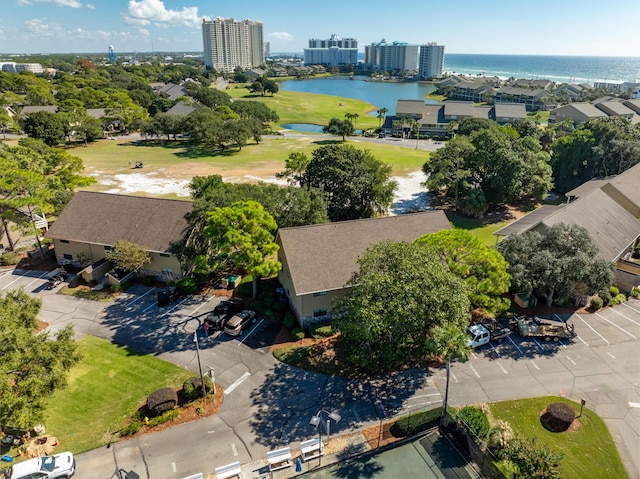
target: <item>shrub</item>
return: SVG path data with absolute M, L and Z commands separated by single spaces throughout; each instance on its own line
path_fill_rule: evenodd
M 293 347 L 284 347 L 276 348 L 273 353 L 274 357 L 279 361 L 293 366 L 298 366 L 302 360 L 306 358 L 311 351 L 311 347 L 307 346 Z
M 562 458 L 562 454 L 550 450 L 545 446 L 540 444 L 534 439 L 524 439 L 516 436 L 506 444 L 505 448 L 500 451 L 499 455 L 501 459 L 509 461 L 516 465 L 520 474 L 518 477 L 537 478 L 556 478 L 560 477 L 559 468 L 559 464 Z
M 20 262 L 21 258 L 17 253 L 13 251 L 9 251 L 4 254 L 0 257 L 0 265 L 5 266 L 12 265 L 16 265 Z
M 264 305 L 265 309 L 272 309 L 276 301 L 276 297 L 274 292 L 269 290 L 266 290 L 259 294 L 258 299 L 260 299 Z
M 489 436 L 490 426 L 487 416 L 480 408 L 472 406 L 467 406 L 458 411 L 458 418 L 466 424 L 471 432 L 475 435 L 480 443 L 486 442 Z
M 155 415 L 159 415 L 174 408 L 177 404 L 178 400 L 176 392 L 171 388 L 162 388 L 151 393 L 148 397 L 146 403 L 147 407 L 151 414 Z
M 598 296 L 596 296 L 591 299 L 589 306 L 590 311 L 596 311 L 602 308 L 604 303 L 602 298 Z
M 281 301 L 277 301 L 273 303 L 272 308 L 275 312 L 283 314 L 287 312 L 288 308 L 288 306 L 285 302 Z
M 249 282 L 241 282 L 239 286 L 238 284 L 237 291 L 240 296 L 251 297 L 253 296 L 253 286 L 251 281 L 247 281 Z M 242 279 L 244 280 L 246 277 Z
M 128 436 L 136 434 L 141 428 L 142 426 L 142 422 L 138 419 L 134 419 L 134 420 L 124 428 L 122 430 L 120 433 L 123 436 Z
M 610 295 L 609 291 L 600 291 L 598 294 L 598 296 L 602 299 L 603 303 L 603 306 L 607 306 L 609 303 L 611 299 L 611 295 Z
M 442 412 L 441 408 L 437 408 L 430 410 L 412 414 L 405 416 L 399 417 L 391 429 L 391 433 L 396 437 L 402 437 L 414 435 L 438 424 Z
M 613 306 L 616 305 L 621 304 L 625 302 L 627 298 L 626 297 L 624 294 L 620 293 L 614 297 L 612 297 L 609 303 L 609 305 Z
M 192 377 L 183 382 L 183 392 L 186 398 L 191 401 L 203 396 L 202 391 L 202 383 L 200 377 Z M 204 378 L 205 386 L 207 393 L 213 389 L 213 384 L 210 378 L 205 376 Z
M 331 322 L 322 321 L 320 322 L 316 322 L 309 326 L 309 332 L 312 337 L 317 338 L 329 337 L 334 334 Z
M 640 288 L 634 287 L 631 292 L 631 296 L 637 299 L 638 298 L 640 297 Z
M 142 280 L 142 284 L 146 286 L 152 286 L 154 282 L 155 278 L 152 276 L 143 276 L 141 282 Z
M 193 277 L 184 276 L 178 280 L 175 285 L 179 292 L 183 294 L 193 294 L 197 293 L 199 289 L 197 283 Z
M 489 448 L 494 451 L 500 450 L 504 448 L 509 441 L 514 438 L 514 434 L 510 424 L 507 422 L 502 420 L 498 420 L 495 425 L 491 430 L 489 438 Z
M 178 417 L 180 413 L 180 409 L 174 409 L 165 412 L 162 414 L 153 418 L 148 421 L 147 426 L 154 427 L 159 425 L 170 421 Z
M 612 286 L 609 288 L 609 292 L 612 298 L 620 294 L 620 289 L 614 286 Z
M 295 317 L 292 313 L 288 312 L 286 313 L 285 313 L 283 321 L 284 327 L 290 330 L 294 329 L 297 325 L 297 321 Z
M 545 412 L 540 418 L 542 425 L 548 430 L 554 432 L 559 432 L 566 431 L 572 424 L 575 418 L 575 411 L 572 406 L 566 403 L 558 402 L 549 404 Z
M 273 310 L 267 310 L 265 314 L 269 320 L 280 322 L 284 321 L 283 320 L 283 314 L 275 311 Z
M 261 300 L 257 299 L 253 301 L 250 308 L 258 314 L 265 314 L 265 309 L 263 304 Z
M 296 328 L 292 330 L 291 333 L 294 339 L 297 341 L 304 339 L 305 335 L 305 333 L 302 329 L 298 328 Z

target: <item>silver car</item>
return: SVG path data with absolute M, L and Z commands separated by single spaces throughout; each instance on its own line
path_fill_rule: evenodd
M 63 453 L 31 459 L 15 464 L 5 472 L 4 479 L 56 479 L 69 478 L 73 476 L 75 472 L 75 458 L 71 452 L 63 452 Z

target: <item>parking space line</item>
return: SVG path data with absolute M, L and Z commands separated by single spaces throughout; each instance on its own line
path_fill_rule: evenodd
M 50 273 L 48 272 L 46 272 L 44 273 L 35 279 L 31 282 L 27 284 L 25 288 L 27 288 L 32 285 L 32 284 L 36 282 L 44 277 Z
M 454 383 L 458 383 L 458 379 L 457 378 L 453 372 L 452 370 L 450 373 L 450 374 L 454 381 Z
M 263 319 L 260 319 L 260 320 L 248 334 L 244 336 L 244 338 L 240 341 L 238 342 L 238 346 L 241 344 L 245 343 L 244 342 L 256 329 L 262 323 Z
M 28 271 L 23 275 L 18 275 L 18 278 L 15 279 L 6 285 L 1 288 L 3 290 L 7 288 L 13 284 L 14 283 L 18 281 L 22 278 L 28 275 Z
M 566 359 L 570 361 L 573 365 L 577 365 L 577 364 L 573 359 L 568 356 L 566 356 Z
M 128 303 L 125 304 L 125 308 L 128 307 L 144 297 L 145 296 L 153 291 L 155 291 L 156 288 L 152 288 L 152 289 L 137 297 L 133 300 Z
M 231 443 L 231 447 L 232 451 L 234 457 L 238 456 L 238 452 L 234 443 Z
M 546 348 L 543 348 L 539 341 L 534 338 L 531 338 L 542 351 L 546 350 L 544 349 Z
M 508 374 L 508 373 L 504 367 L 498 362 L 497 363 L 499 367 L 503 372 L 504 374 Z
M 470 370 L 471 369 L 478 379 L 482 378 L 481 377 L 476 370 L 472 365 L 469 365 Z
M 143 313 L 147 313 L 146 312 L 154 307 L 157 307 L 157 303 L 153 302 L 155 303 L 153 303 L 142 311 Z
M 619 312 L 614 308 L 611 308 L 611 312 L 612 311 L 628 320 L 633 323 L 639 326 L 640 326 L 640 323 L 637 322 L 625 315 Z
M 227 388 L 224 390 L 224 394 L 227 395 L 234 391 L 238 386 L 248 378 L 251 374 L 250 372 L 246 372 Z
M 522 351 L 511 337 L 509 336 L 508 338 L 510 342 L 514 345 L 515 348 L 519 351 L 520 355 L 523 355 L 523 353 Z
M 577 338 L 584 343 L 585 346 L 590 347 L 588 343 L 583 340 L 579 335 L 576 335 Z
M 611 343 L 599 333 L 590 325 L 583 319 L 580 315 L 576 314 L 577 319 L 578 318 L 595 333 L 609 345 Z
M 612 353 L 608 352 L 607 353 L 611 358 L 616 359 L 616 358 Z
M 538 370 L 540 370 L 540 367 L 532 360 L 530 360 L 530 363 Z
M 353 413 L 357 423 L 361 423 L 360 418 L 354 405 L 351 409 Z
M 499 351 L 498 350 L 494 345 L 493 343 L 489 343 L 491 347 L 495 352 L 498 356 L 501 356 Z
M 636 312 L 640 313 L 640 310 L 637 309 L 632 307 L 633 306 L 629 306 L 625 301 L 625 303 L 621 303 L 621 304 L 630 309 L 631 309 Z
M 213 295 L 203 303 L 201 304 L 187 315 L 187 317 L 191 317 L 193 314 L 210 301 L 216 297 L 217 296 Z
M 172 308 L 167 311 L 162 315 L 160 317 L 168 316 L 171 313 L 178 308 L 192 296 L 187 296 L 181 301 Z
M 637 338 L 636 336 L 617 325 L 603 316 L 596 312 L 595 314 L 602 319 L 606 321 L 615 327 L 628 335 L 634 339 L 638 339 Z

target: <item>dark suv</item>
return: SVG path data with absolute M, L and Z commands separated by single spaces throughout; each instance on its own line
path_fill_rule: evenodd
M 243 307 L 243 302 L 241 298 L 230 298 L 229 300 L 225 300 L 219 303 L 214 309 L 212 314 L 205 319 L 204 327 L 207 334 L 211 334 L 214 330 L 220 330 L 224 328 L 225 324 L 233 314 L 241 311 Z

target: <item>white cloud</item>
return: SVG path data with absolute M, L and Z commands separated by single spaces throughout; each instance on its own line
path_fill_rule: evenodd
M 267 37 L 282 41 L 293 41 L 294 39 L 293 35 L 292 35 L 287 32 L 275 32 L 267 34 Z
M 38 37 L 59 37 L 64 31 L 60 25 L 55 23 L 46 23 L 46 19 L 37 19 L 33 18 L 35 19 L 28 20 L 24 22 L 27 32 L 33 36 Z
M 198 7 L 184 7 L 180 10 L 167 9 L 162 0 L 129 0 L 127 12 L 130 24 L 148 25 L 151 21 L 163 24 L 173 24 L 194 27 L 199 27 L 201 21 L 198 12 Z
M 91 3 L 87 3 L 86 6 L 88 9 L 95 10 L 95 6 Z
M 82 8 L 83 4 L 77 0 L 18 0 L 17 4 L 22 6 L 27 5 L 32 5 L 35 3 L 50 3 L 61 7 Z

